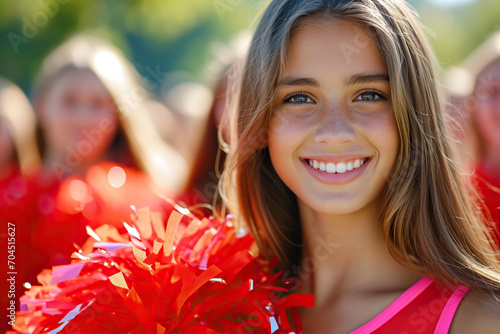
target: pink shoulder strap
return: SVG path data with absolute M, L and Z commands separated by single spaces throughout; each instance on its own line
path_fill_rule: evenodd
M 450 298 L 448 300 L 444 308 L 434 332 L 434 334 L 439 334 L 448 333 L 450 327 L 454 316 L 459 305 L 461 301 L 470 288 L 462 285 L 457 287 Z
M 407 290 L 401 295 L 385 309 L 373 319 L 361 327 L 349 333 L 350 334 L 363 334 L 370 333 L 374 331 L 383 325 L 396 314 L 405 307 L 419 295 L 428 287 L 433 283 L 433 280 L 423 276 L 420 280 Z

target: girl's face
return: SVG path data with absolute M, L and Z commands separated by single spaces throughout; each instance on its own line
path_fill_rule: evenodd
M 497 154 L 500 152 L 500 59 L 490 65 L 478 76 L 476 88 L 474 93 L 475 111 L 475 117 L 479 132 L 484 141 L 484 143 L 487 147 L 487 151 Z
M 273 117 L 268 134 L 268 147 L 273 165 L 280 178 L 297 196 L 299 200 L 315 211 L 330 214 L 346 214 L 360 210 L 378 199 L 394 166 L 399 146 L 399 135 L 390 100 L 391 94 L 387 70 L 380 53 L 362 26 L 342 20 L 317 25 L 309 24 L 302 26 L 292 37 L 283 75 L 279 78 L 277 95 L 273 105 Z
M 93 72 L 85 70 L 70 70 L 61 74 L 51 85 L 43 99 L 40 112 L 41 122 L 44 131 L 49 153 L 69 164 L 73 168 L 96 162 L 103 158 L 115 136 L 118 125 L 118 119 L 112 98 L 107 90 Z

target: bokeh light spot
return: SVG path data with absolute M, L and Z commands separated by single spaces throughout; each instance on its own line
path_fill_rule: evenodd
M 121 167 L 115 166 L 109 170 L 108 175 L 108 181 L 112 187 L 117 188 L 117 189 L 121 187 L 125 184 L 126 180 L 126 173 Z
M 88 193 L 86 184 L 83 181 L 79 180 L 73 180 L 69 185 L 69 191 L 71 198 L 75 200 L 80 202 L 84 202 Z

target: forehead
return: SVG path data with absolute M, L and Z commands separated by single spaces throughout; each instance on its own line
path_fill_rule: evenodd
M 97 75 L 90 70 L 84 69 L 70 69 L 64 71 L 57 76 L 54 80 L 52 84 L 52 92 L 67 92 L 71 91 L 82 92 L 90 92 L 96 94 L 106 94 L 107 92 L 106 88 L 98 78 Z
M 342 70 L 342 72 L 353 71 L 359 72 L 374 71 L 385 73 L 387 72 L 386 66 L 377 46 L 373 41 L 370 31 L 363 25 L 347 20 L 332 19 L 327 21 L 318 21 L 307 22 L 300 26 L 291 36 L 290 44 L 285 63 L 285 72 L 297 72 L 315 70 L 320 74 L 329 73 L 328 69 Z

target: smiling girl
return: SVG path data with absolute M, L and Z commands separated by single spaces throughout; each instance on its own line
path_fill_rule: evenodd
M 402 0 L 275 0 L 270 3 L 256 31 L 243 73 L 230 141 L 231 145 L 222 185 L 224 197 L 237 222 L 248 225 L 263 252 L 276 256 L 301 289 L 315 294 L 315 307 L 301 311 L 305 333 L 500 333 L 500 307 L 496 298 L 500 292 L 500 266 L 462 175 L 445 132 L 433 67 L 434 59 L 414 14 Z

